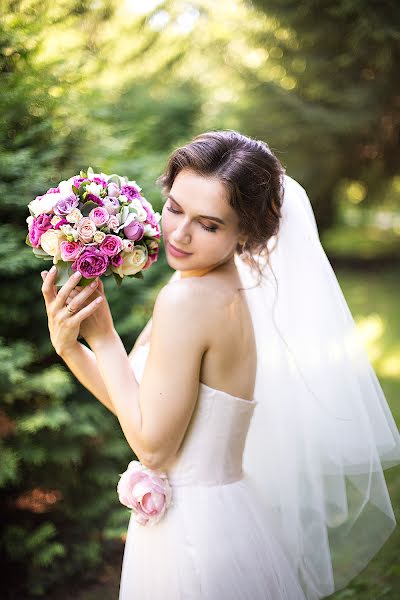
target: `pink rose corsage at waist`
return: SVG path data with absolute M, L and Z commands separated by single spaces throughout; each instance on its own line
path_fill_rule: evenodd
M 135 520 L 141 525 L 148 526 L 152 526 L 159 522 L 166 510 L 172 502 L 172 491 L 166 473 L 160 471 L 156 471 L 146 467 L 138 461 L 135 460 L 130 462 L 126 471 L 120 475 L 120 479 L 117 486 L 117 490 L 120 502 L 132 510 Z

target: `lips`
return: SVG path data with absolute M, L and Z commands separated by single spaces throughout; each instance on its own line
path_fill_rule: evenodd
M 172 243 L 168 241 L 168 243 L 175 251 L 185 255 L 190 255 L 193 253 L 189 253 L 179 249 L 180 248 L 176 248 Z

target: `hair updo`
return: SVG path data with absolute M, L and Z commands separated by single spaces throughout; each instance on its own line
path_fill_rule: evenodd
M 265 142 L 251 138 L 232 130 L 206 132 L 196 136 L 188 143 L 174 150 L 169 158 L 165 171 L 157 180 L 165 195 L 169 194 L 176 176 L 182 169 L 187 168 L 199 175 L 217 179 L 226 187 L 229 204 L 238 214 L 240 233 L 248 240 L 242 245 L 238 244 L 236 251 L 244 261 L 261 273 L 259 262 L 255 259 L 255 255 L 269 257 L 268 242 L 278 232 L 281 215 L 281 209 L 283 197 L 283 177 L 285 170 L 281 163 Z

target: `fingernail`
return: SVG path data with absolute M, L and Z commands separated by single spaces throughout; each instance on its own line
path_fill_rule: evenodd
M 79 278 L 81 277 L 81 273 L 78 271 L 76 271 L 74 275 L 75 278 Z
M 91 281 L 90 287 L 94 288 L 95 286 L 96 288 L 97 282 L 95 279 L 92 283 Z
M 54 273 L 56 271 L 56 267 L 57 266 L 53 265 L 50 270 L 49 273 Z

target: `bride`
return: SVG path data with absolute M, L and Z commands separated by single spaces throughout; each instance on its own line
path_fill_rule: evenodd
M 131 514 L 122 567 L 119 600 L 149 599 L 316 600 L 342 588 L 367 565 L 395 528 L 396 524 L 382 469 L 400 463 L 400 436 L 381 388 L 360 341 L 350 312 L 320 242 L 312 208 L 304 189 L 288 175 L 267 144 L 232 131 L 215 131 L 202 134 L 173 152 L 159 181 L 166 198 L 162 213 L 162 230 L 168 264 L 176 271 L 169 282 L 158 293 L 151 318 L 128 355 L 116 331 L 101 280 L 81 289 L 74 274 L 57 293 L 54 268 L 42 274 L 50 337 L 56 352 L 85 387 L 116 416 L 135 457 L 147 468 L 167 474 L 173 501 L 159 522 L 151 528 L 139 524 Z M 81 334 L 91 349 L 76 340 Z

